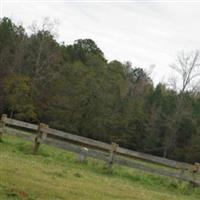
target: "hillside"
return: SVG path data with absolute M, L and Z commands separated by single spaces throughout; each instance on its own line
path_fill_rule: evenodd
M 34 31 L 27 32 L 24 26 L 15 24 L 10 18 L 2 18 L 0 24 L 0 115 L 6 114 L 11 118 L 33 123 L 43 122 L 56 129 L 109 143 L 114 142 L 125 148 L 175 160 L 191 163 L 200 162 L 200 94 L 198 87 L 190 88 L 193 83 L 189 84 L 192 77 L 199 80 L 200 70 L 200 51 L 194 51 L 191 55 L 188 51 L 179 56 L 179 61 L 175 66 L 174 76 L 168 78 L 174 80 L 172 86 L 162 81 L 159 85 L 154 85 L 149 72 L 145 72 L 144 66 L 137 66 L 128 62 L 121 62 L 117 60 L 108 61 L 105 55 L 96 42 L 89 38 L 78 39 L 72 44 L 58 42 L 52 30 L 48 28 L 48 23 Z M 182 77 L 184 87 L 176 90 L 174 77 Z M 139 56 L 148 56 L 141 53 Z
M 112 176 L 107 174 L 104 164 L 98 161 L 90 160 L 85 164 L 80 164 L 76 162 L 76 155 L 68 152 L 44 145 L 40 149 L 38 155 L 32 155 L 31 152 L 32 144 L 11 136 L 4 136 L 4 141 L 0 145 L 0 200 L 7 200 L 77 200 L 127 200 L 131 199 L 142 200 L 195 200 L 200 199 L 200 189 L 194 189 L 189 185 L 185 183 L 178 183 L 177 181 L 162 177 L 155 176 L 143 173 L 144 172 L 117 166 L 115 166 Z

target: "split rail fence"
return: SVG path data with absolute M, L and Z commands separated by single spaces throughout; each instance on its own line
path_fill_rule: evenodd
M 115 143 L 110 144 L 88 138 L 72 134 L 58 130 L 50 128 L 48 125 L 41 123 L 38 125 L 17 120 L 13 119 L 7 117 L 4 113 L 1 118 L 0 125 L 0 139 L 1 141 L 4 134 L 14 135 L 24 139 L 29 140 L 34 142 L 33 149 L 33 153 L 37 153 L 39 147 L 42 143 L 55 146 L 62 149 L 72 152 L 78 153 L 80 162 L 84 162 L 88 156 L 96 159 L 105 161 L 108 167 L 108 171 L 112 173 L 112 165 L 116 164 L 137 169 L 150 173 L 174 178 L 183 181 L 187 181 L 193 184 L 193 185 L 200 186 L 200 164 L 198 163 L 190 164 L 176 161 L 148 154 L 135 151 L 120 147 Z M 6 126 L 13 127 L 12 131 L 8 131 Z M 21 131 L 22 130 L 28 130 L 27 132 Z

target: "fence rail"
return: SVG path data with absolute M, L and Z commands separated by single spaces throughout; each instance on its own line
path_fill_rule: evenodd
M 108 165 L 109 171 L 111 171 L 113 163 L 125 166 L 134 168 L 158 175 L 162 175 L 175 178 L 181 180 L 188 181 L 196 185 L 200 186 L 200 182 L 198 173 L 200 168 L 200 164 L 196 163 L 194 165 L 182 162 L 180 162 L 143 153 L 123 148 L 114 143 L 110 144 L 88 138 L 72 134 L 58 130 L 54 129 L 48 127 L 48 125 L 42 124 L 37 125 L 13 119 L 8 118 L 4 113 L 1 118 L 0 133 L 0 140 L 5 132 L 8 134 L 15 135 L 22 138 L 27 140 L 34 141 L 34 147 L 33 152 L 36 153 L 39 147 L 42 143 L 55 146 L 64 149 L 68 151 L 74 152 L 79 154 L 82 161 L 88 156 L 101 160 L 105 161 Z M 31 132 L 25 133 L 22 131 L 15 129 L 11 131 L 6 132 L 6 125 L 13 127 L 21 128 L 33 131 Z M 140 162 L 135 162 L 138 160 L 145 161 L 159 165 L 160 167 L 156 167 L 146 165 Z M 165 169 L 167 168 L 177 170 L 174 172 L 170 171 Z M 165 166 L 164 170 L 162 166 Z

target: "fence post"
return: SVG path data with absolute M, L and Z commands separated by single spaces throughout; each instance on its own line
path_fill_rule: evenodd
M 180 168 L 179 180 L 180 184 L 182 181 L 182 177 L 183 177 L 185 172 L 184 168 Z
M 194 164 L 196 167 L 196 171 L 197 173 L 200 172 L 200 163 L 195 162 Z
M 42 132 L 42 128 L 48 128 L 49 126 L 45 124 L 41 123 L 40 123 L 38 127 L 37 135 L 36 136 L 34 141 L 33 152 L 35 154 L 36 154 L 38 150 L 41 143 L 46 139 L 47 135 L 47 133 Z
M 108 162 L 108 172 L 111 173 L 112 173 L 112 167 L 114 160 L 114 156 L 116 151 L 118 147 L 118 144 L 112 142 L 111 145 L 109 157 Z
M 192 184 L 194 188 L 196 185 L 195 180 L 196 182 L 196 175 L 199 171 L 200 167 L 200 164 L 198 163 L 194 163 L 194 164 L 191 170 L 193 179 L 193 180 Z
M 0 122 L 0 143 L 2 140 L 3 135 L 5 132 L 5 120 L 7 117 L 7 115 L 6 114 L 2 114 L 2 116 Z
M 79 155 L 78 161 L 81 163 L 87 162 L 86 161 L 87 155 L 88 153 L 88 149 L 86 147 L 82 147 Z

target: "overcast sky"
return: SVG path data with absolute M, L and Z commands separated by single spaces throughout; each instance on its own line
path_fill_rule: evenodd
M 105 54 L 105 57 L 109 60 L 117 59 L 123 62 L 128 60 L 132 62 L 134 66 L 142 67 L 148 69 L 150 65 L 156 65 L 152 77 L 155 83 L 163 80 L 167 81 L 168 77 L 172 75 L 169 66 L 175 59 L 178 52 L 182 50 L 189 51 L 200 48 L 200 1 L 127 1 L 114 2 L 112 1 L 107 2 L 103 1 L 59 1 L 51 0 L 47 1 L 33 0 L 1 0 L 1 7 L 0 11 L 1 17 L 6 16 L 14 20 L 14 22 L 21 23 L 27 28 L 34 20 L 41 22 L 44 17 L 48 17 L 58 20 L 60 24 L 58 28 L 58 41 L 63 41 L 67 44 L 73 43 L 74 40 L 81 38 L 89 38 L 93 39 Z

